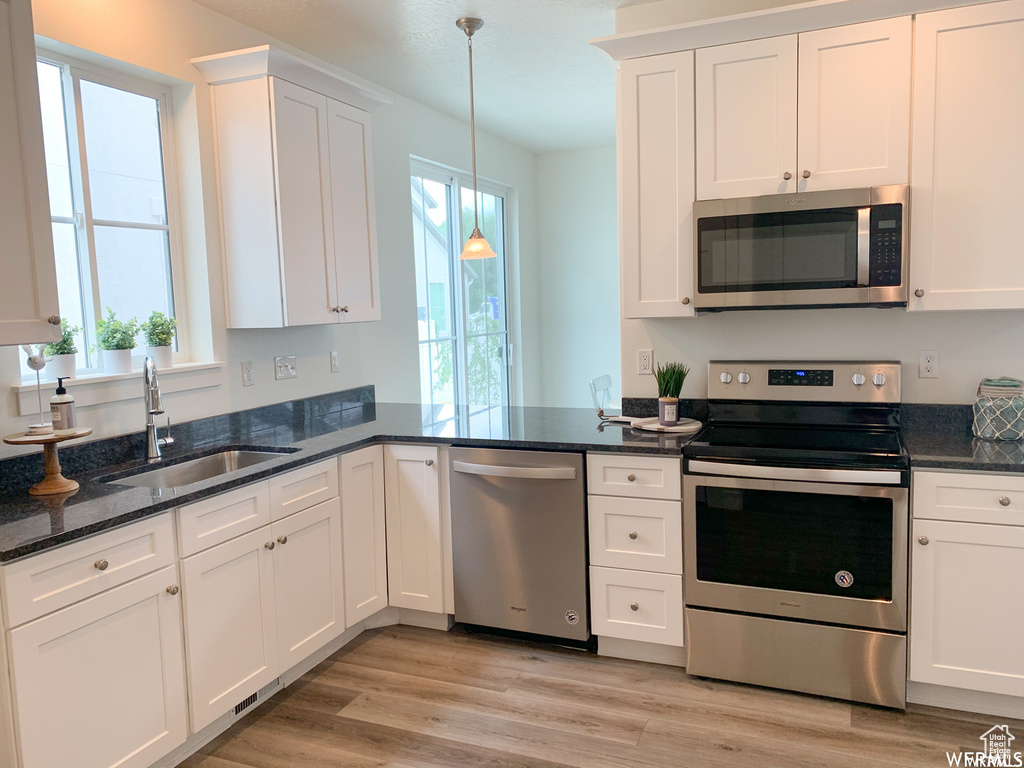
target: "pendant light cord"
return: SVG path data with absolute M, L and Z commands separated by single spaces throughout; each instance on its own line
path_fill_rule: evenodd
M 469 64 L 470 106 L 472 159 L 474 188 L 474 231 L 479 230 L 478 211 L 478 205 L 477 201 L 478 193 L 476 149 L 475 122 L 475 103 L 473 77 L 473 55 L 472 36 L 468 35 Z

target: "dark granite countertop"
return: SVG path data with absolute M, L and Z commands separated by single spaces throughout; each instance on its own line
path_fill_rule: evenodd
M 639 432 L 619 426 L 601 426 L 593 409 L 541 408 L 526 407 L 498 409 L 477 416 L 464 413 L 425 427 L 421 405 L 357 402 L 327 396 L 266 407 L 175 425 L 176 446 L 165 452 L 164 462 L 171 463 L 228 448 L 290 447 L 293 451 L 251 467 L 177 489 L 151 489 L 112 484 L 96 478 L 122 477 L 146 465 L 144 461 L 125 458 L 144 455 L 144 443 L 139 434 L 61 449 L 63 473 L 81 483 L 76 493 L 34 498 L 26 489 L 43 475 L 41 455 L 24 456 L 0 462 L 0 562 L 13 560 L 298 467 L 374 443 L 411 442 L 556 451 L 611 451 L 678 456 L 687 437 Z
M 912 469 L 942 469 L 958 471 L 975 471 L 1024 473 L 1024 444 L 1019 441 L 1001 441 L 975 438 L 971 432 L 972 405 L 938 405 L 904 404 L 902 411 L 902 435 L 909 454 Z

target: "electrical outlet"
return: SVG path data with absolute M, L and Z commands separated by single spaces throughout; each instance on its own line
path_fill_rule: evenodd
M 253 370 L 253 361 L 245 361 L 241 363 L 242 377 L 242 383 L 243 387 L 249 387 L 255 385 Z
M 340 373 L 340 368 L 339 355 L 338 351 L 330 351 L 330 369 L 332 373 Z
M 279 380 L 295 378 L 297 376 L 296 365 L 296 355 L 288 355 L 286 356 L 279 356 L 275 357 L 275 379 Z
M 649 349 L 639 349 L 637 352 L 637 373 L 654 375 L 654 359 L 653 350 Z
M 919 370 L 918 372 L 919 378 L 939 378 L 939 352 L 935 350 L 927 350 L 923 351 L 919 351 Z

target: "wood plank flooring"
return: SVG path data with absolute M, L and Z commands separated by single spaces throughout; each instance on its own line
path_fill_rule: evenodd
M 454 631 L 449 633 L 403 626 L 368 631 L 185 761 L 180 768 L 372 768 L 459 768 L 482 766 L 518 768 L 751 768 L 758 765 L 792 768 L 930 768 L 947 765 L 946 751 L 978 750 L 980 734 L 997 721 L 1024 730 L 1024 722 L 913 707 L 905 713 L 801 695 L 690 677 L 677 668 L 597 657 L 583 652 Z

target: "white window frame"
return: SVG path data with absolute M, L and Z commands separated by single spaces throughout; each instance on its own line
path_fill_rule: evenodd
M 454 251 L 449 257 L 455 304 L 454 322 L 458 325 L 458 335 L 442 337 L 439 341 L 452 340 L 455 351 L 454 368 L 456 384 L 456 407 L 459 414 L 469 415 L 462 410 L 468 406 L 467 378 L 463 370 L 466 365 L 468 337 L 464 304 L 463 263 L 459 258 L 464 243 L 462 239 L 463 224 L 462 219 L 461 193 L 463 189 L 473 190 L 472 174 L 424 159 L 412 156 L 410 160 L 410 176 L 418 176 L 440 184 L 451 185 L 454 193 L 448 201 L 448 216 L 457 235 L 452 244 Z M 510 282 L 508 276 L 511 247 L 510 235 L 512 218 L 510 207 L 510 199 L 514 191 L 512 187 L 477 177 L 477 191 L 503 199 L 502 257 L 500 261 L 501 279 L 503 284 L 502 309 L 504 320 L 505 349 L 504 353 L 507 406 L 511 406 L 513 401 L 512 326 Z
M 168 253 L 174 316 L 177 321 L 176 335 L 177 347 L 173 355 L 173 365 L 186 364 L 191 360 L 189 340 L 185 280 L 186 273 L 183 254 L 171 92 L 169 86 L 99 66 L 44 48 L 36 48 L 36 59 L 61 68 L 69 162 L 74 212 L 72 218 L 51 216 L 51 221 L 75 224 L 80 271 L 88 275 L 88 284 L 82 294 L 83 315 L 93 318 L 93 331 L 97 319 L 106 313 L 100 299 L 95 257 L 95 238 L 88 175 L 84 119 L 81 111 L 81 79 L 155 99 L 158 105 L 166 216 L 166 225 L 99 220 L 98 225 L 167 231 L 168 235 Z M 101 355 L 90 356 L 92 366 L 77 368 L 76 378 L 108 375 L 102 370 Z M 133 351 L 133 366 L 140 363 L 144 354 L 144 340 L 140 335 L 140 342 Z M 86 344 L 95 344 L 94 336 L 86 335 Z

